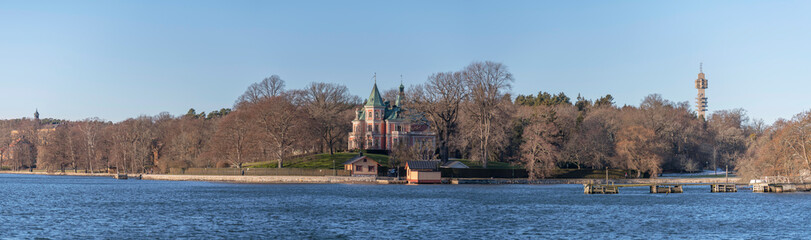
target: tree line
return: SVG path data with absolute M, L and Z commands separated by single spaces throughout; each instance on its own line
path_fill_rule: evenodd
M 412 109 L 418 111 L 430 123 L 438 138 L 438 157 L 444 161 L 452 157 L 480 160 L 485 168 L 488 161 L 508 162 L 524 166 L 532 178 L 544 178 L 561 168 L 581 168 L 600 169 L 605 168 L 626 169 L 635 177 L 650 176 L 655 177 L 664 171 L 688 172 L 729 167 L 734 169 L 750 147 L 752 141 L 763 134 L 763 121 L 750 121 L 743 109 L 717 111 L 707 119 L 698 118 L 687 102 L 672 102 L 655 93 L 645 97 L 638 106 L 616 106 L 610 94 L 591 100 L 578 95 L 574 100 L 562 93 L 554 94 L 542 91 L 535 95 L 519 95 L 513 98 L 510 94 L 513 77 L 504 64 L 493 62 L 475 62 L 460 70 L 432 74 L 426 82 L 415 87 L 409 97 L 414 103 Z
M 491 161 L 507 162 L 527 168 L 532 178 L 547 178 L 558 168 L 625 169 L 634 177 L 655 176 L 665 171 L 694 171 L 727 167 L 752 176 L 807 173 L 811 168 L 808 124 L 811 118 L 807 112 L 769 126 L 758 120 L 750 120 L 743 109 L 716 111 L 706 119 L 698 118 L 687 102 L 672 102 L 655 93 L 645 97 L 638 106 L 617 106 L 610 94 L 591 100 L 578 95 L 574 100 L 563 93 L 554 94 L 544 91 L 531 95 L 511 96 L 513 76 L 504 64 L 486 61 L 472 63 L 459 70 L 434 73 L 423 83 L 407 88 L 404 104 L 414 124 L 428 124 L 437 136 L 436 149 L 427 154 L 395 149 L 392 164 L 394 168 L 408 158 L 437 159 L 465 158 L 481 162 L 484 168 Z M 312 83 L 301 89 L 286 89 L 284 80 L 274 75 L 248 87 L 231 108 L 199 113 L 192 109 L 186 114 L 177 117 L 164 112 L 155 116 L 142 116 L 115 123 L 94 118 L 77 121 L 22 119 L 0 121 L 0 142 L 3 146 L 0 165 L 18 169 L 33 167 L 51 170 L 79 169 L 91 171 L 112 167 L 125 172 L 166 172 L 173 167 L 241 167 L 244 163 L 258 161 L 275 161 L 278 168 L 295 155 L 347 151 L 347 138 L 355 112 L 364 100 L 351 94 L 346 86 L 334 83 Z M 399 91 L 391 88 L 382 95 L 392 101 Z M 46 132 L 40 129 L 55 122 L 60 126 Z
M 3 145 L 0 165 L 16 170 L 34 167 L 51 171 L 106 171 L 108 167 L 115 167 L 117 171 L 141 173 L 145 172 L 164 173 L 174 167 L 239 167 L 248 162 L 275 160 L 280 168 L 291 155 L 343 151 L 346 147 L 346 139 L 353 108 L 360 104 L 360 98 L 351 95 L 345 86 L 332 83 L 312 83 L 303 89 L 286 90 L 284 80 L 274 75 L 250 86 L 237 100 L 233 108 L 225 108 L 207 113 L 190 109 L 185 115 L 175 116 L 165 112 L 154 116 L 142 116 L 115 123 L 94 118 L 77 121 L 58 121 L 58 126 L 51 121 L 28 118 L 0 121 L 0 140 Z

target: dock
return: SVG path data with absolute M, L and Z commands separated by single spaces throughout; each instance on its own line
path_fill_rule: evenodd
M 784 176 L 767 176 L 760 179 L 757 179 L 750 181 L 752 188 L 752 192 L 765 193 L 779 193 L 801 191 L 811 191 L 811 183 L 805 183 L 802 179 L 792 178 Z
M 713 184 L 715 185 L 711 185 L 711 192 L 715 193 L 732 192 L 737 192 L 737 185 L 733 184 Z
M 650 193 L 668 193 L 666 194 L 673 193 L 683 193 L 683 185 L 663 185 L 658 184 L 654 185 L 650 185 Z
M 683 186 L 710 186 L 710 192 L 714 193 L 737 192 L 738 186 L 748 186 L 748 184 L 728 183 L 668 183 L 664 182 L 662 183 L 649 183 L 627 184 L 599 183 L 592 183 L 584 184 L 584 194 L 615 194 L 619 193 L 619 188 L 638 187 L 648 187 L 651 193 L 657 194 L 662 193 L 668 194 L 673 193 L 684 193 Z
M 615 185 L 598 185 L 584 184 L 584 193 L 587 194 L 618 194 L 619 192 L 619 187 Z
M 752 191 L 760 193 L 784 193 L 802 191 L 811 191 L 811 183 L 756 183 L 752 185 Z

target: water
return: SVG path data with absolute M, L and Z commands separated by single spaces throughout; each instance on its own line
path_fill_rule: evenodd
M 709 193 L 709 186 L 687 186 L 683 194 L 649 194 L 647 188 L 623 188 L 619 195 L 584 195 L 581 185 L 344 185 L 287 184 L 273 185 L 135 180 L 117 180 L 113 178 L 0 174 L 0 238 L 41 238 L 64 239 L 120 238 L 265 239 L 281 238 L 350 239 L 413 238 L 446 239 L 455 238 L 494 239 L 568 239 L 615 238 L 624 239 L 683 238 L 706 239 L 710 238 L 759 239 L 807 238 L 811 231 L 806 225 L 811 204 L 811 193 L 759 194 L 744 191 L 736 193 Z

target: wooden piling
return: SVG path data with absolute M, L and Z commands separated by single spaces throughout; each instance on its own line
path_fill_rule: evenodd
M 618 186 L 608 185 L 586 184 L 584 184 L 584 193 L 587 194 L 616 194 L 620 191 L 618 191 L 619 187 Z
M 657 185 L 655 184 L 650 186 L 650 193 L 683 193 L 683 186 L 681 185 Z
M 753 192 L 770 193 L 777 193 L 792 192 L 797 191 L 797 186 L 794 184 L 770 184 L 761 183 L 757 184 L 753 184 L 752 186 L 753 188 Z
M 711 192 L 714 193 L 734 192 L 737 192 L 737 188 L 735 184 L 715 184 L 711 185 Z

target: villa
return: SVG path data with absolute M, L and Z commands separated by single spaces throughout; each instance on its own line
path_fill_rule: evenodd
M 435 150 L 436 135 L 430 131 L 430 127 L 426 124 L 414 121 L 407 116 L 407 109 L 403 106 L 405 100 L 404 87 L 401 82 L 399 88 L 399 92 L 394 102 L 386 101 L 382 97 L 375 82 L 370 95 L 361 109 L 356 109 L 356 116 L 352 123 L 352 132 L 349 133 L 348 140 L 349 149 L 360 149 L 390 151 L 399 144 L 406 144 L 406 146 L 417 146 L 431 152 Z

